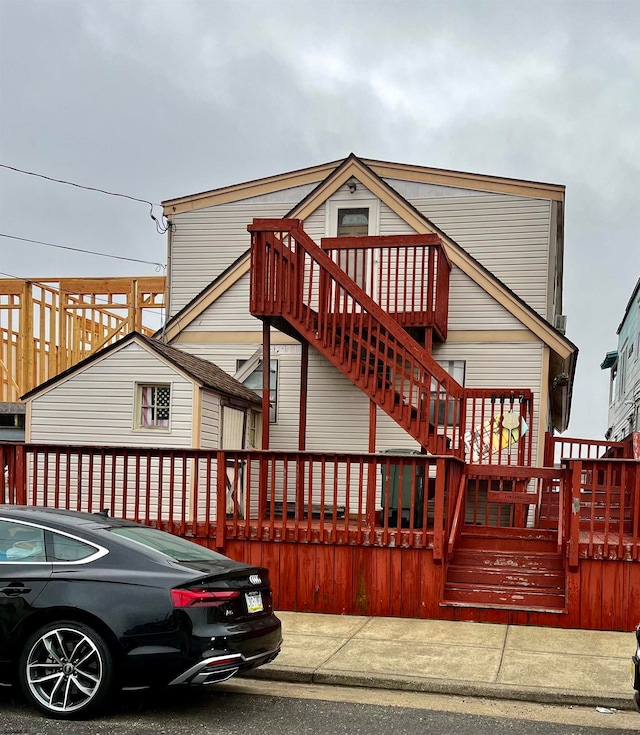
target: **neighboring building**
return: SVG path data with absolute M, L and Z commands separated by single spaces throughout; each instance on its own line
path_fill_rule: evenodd
M 610 380 L 608 426 L 605 437 L 614 441 L 621 441 L 640 431 L 640 280 L 639 278 L 628 302 L 621 322 L 617 329 L 618 345 L 616 350 L 607 353 L 600 368 L 610 370 Z
M 133 331 L 121 340 L 91 355 L 23 396 L 27 411 L 26 441 L 34 443 L 209 449 L 227 448 L 232 449 L 250 448 L 260 435 L 261 417 L 260 397 L 213 364 Z

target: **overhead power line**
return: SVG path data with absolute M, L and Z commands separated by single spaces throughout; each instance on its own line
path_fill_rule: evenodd
M 27 238 L 9 235 L 10 234 L 0 233 L 0 237 L 11 239 L 38 245 L 61 249 L 115 259 L 152 265 L 156 266 L 157 269 L 163 269 L 167 266 L 162 263 L 123 256 L 116 255 L 83 249 L 40 241 Z
M 65 180 L 52 177 L 42 174 L 25 170 L 4 164 L 0 164 L 0 168 L 2 168 L 26 175 L 32 176 L 56 183 L 67 185 L 77 188 L 95 192 L 111 196 L 122 198 L 149 205 L 150 209 L 150 216 L 156 226 L 157 231 L 161 234 L 167 231 L 169 226 L 166 222 L 166 218 L 162 215 L 162 222 L 155 216 L 153 210 L 154 206 L 162 206 L 161 204 L 126 194 L 114 192 L 95 187 L 88 186 Z

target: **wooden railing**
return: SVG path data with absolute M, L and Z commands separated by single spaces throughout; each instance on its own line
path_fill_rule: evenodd
M 402 326 L 433 327 L 438 337 L 445 341 L 447 334 L 449 287 L 451 265 L 439 237 L 434 234 L 415 235 L 322 238 L 321 246 L 331 259 L 375 300 L 385 312 L 393 316 Z
M 308 452 L 215 451 L 0 443 L 0 502 L 35 505 L 92 512 L 109 507 L 111 515 L 149 524 L 185 536 L 215 539 L 220 549 L 231 539 L 432 548 L 435 561 L 444 560 L 464 526 L 537 528 L 557 531 L 559 552 L 567 543 L 570 565 L 576 567 L 579 557 L 640 560 L 640 462 L 612 459 L 568 461 L 563 468 L 538 468 L 510 466 L 464 466 L 456 458 L 409 454 L 328 454 Z
M 115 341 L 133 330 L 149 334 L 154 333 L 160 324 L 164 302 L 165 280 L 163 276 L 133 278 L 73 278 L 38 281 L 0 278 L 0 402 L 16 402 L 23 394 L 102 347 Z
M 326 454 L 307 452 L 292 452 L 169 450 L 120 447 L 66 446 L 0 443 L 0 461 L 6 469 L 0 480 L 0 498 L 3 502 L 94 512 L 108 507 L 110 515 L 148 524 L 182 535 L 214 538 L 221 549 L 229 539 L 243 539 L 424 548 L 434 547 L 436 554 L 442 554 L 447 486 L 458 481 L 463 465 L 454 458 L 410 454 Z
M 632 458 L 632 445 L 628 443 L 574 438 L 559 436 L 551 436 L 548 432 L 545 436 L 544 461 L 545 466 L 559 466 L 565 460 L 575 459 L 624 458 Z
M 387 313 L 309 238 L 298 220 L 255 220 L 249 229 L 252 234 L 252 255 L 250 312 L 259 318 L 282 317 L 357 386 L 425 448 L 434 453 L 460 455 L 463 451 L 462 428 L 463 388 Z M 446 420 L 438 424 L 440 416 Z
M 592 556 L 597 543 L 604 558 L 640 559 L 640 461 L 629 459 L 604 459 L 592 460 L 586 459 L 565 462 L 571 477 L 569 532 L 569 558 L 571 567 L 577 567 L 580 545 L 586 545 L 586 555 Z
M 464 429 L 465 459 L 467 463 L 475 465 L 506 465 L 531 466 L 533 462 L 534 397 L 532 391 L 520 388 L 508 389 L 483 389 L 465 388 L 465 425 Z

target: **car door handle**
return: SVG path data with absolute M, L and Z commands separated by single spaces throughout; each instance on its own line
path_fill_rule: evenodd
M 31 588 L 25 586 L 21 584 L 10 584 L 0 589 L 0 592 L 6 596 L 17 596 L 27 594 L 31 592 Z

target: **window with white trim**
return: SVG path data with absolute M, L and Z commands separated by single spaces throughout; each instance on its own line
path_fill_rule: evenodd
M 379 199 L 359 201 L 338 200 L 328 201 L 327 210 L 326 232 L 329 237 L 360 237 L 378 235 L 380 223 L 380 210 Z M 361 250 L 351 249 L 341 249 L 334 252 L 332 257 L 342 270 L 365 291 L 372 295 L 376 280 L 375 275 L 377 271 L 377 254 L 371 250 L 366 248 Z
M 627 341 L 625 343 L 620 353 L 619 364 L 619 372 L 617 388 L 617 398 L 622 399 L 626 392 L 627 375 L 628 349 Z
M 168 429 L 170 425 L 171 384 L 137 384 L 137 405 L 136 428 L 145 429 Z

